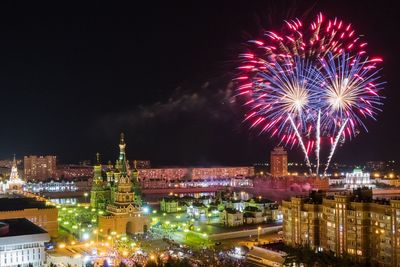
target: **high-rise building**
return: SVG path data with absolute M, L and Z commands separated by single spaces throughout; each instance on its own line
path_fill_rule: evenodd
M 333 251 L 337 256 L 348 255 L 361 262 L 368 263 L 372 266 L 400 266 L 400 199 L 372 199 L 372 190 L 367 188 L 359 188 L 350 192 L 338 193 L 331 196 L 321 192 L 313 192 L 307 197 L 292 197 L 290 201 L 283 201 L 282 206 L 284 240 L 287 245 L 307 245 L 318 251 Z
M 283 147 L 277 147 L 272 151 L 271 152 L 271 167 L 270 171 L 272 176 L 277 177 L 287 176 L 288 174 L 288 168 L 287 153 L 284 149 Z
M 133 163 L 133 165 L 136 165 L 137 169 L 147 169 L 151 168 L 151 164 L 150 160 L 134 160 Z
M 24 156 L 24 170 L 25 180 L 43 180 L 57 176 L 56 167 L 56 156 L 52 156 L 48 155 L 49 156 Z

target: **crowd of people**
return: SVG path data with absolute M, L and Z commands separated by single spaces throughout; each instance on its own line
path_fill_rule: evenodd
M 117 256 L 115 259 L 119 262 L 120 266 L 133 267 L 137 267 L 141 266 L 146 267 L 160 267 L 175 266 L 208 267 L 231 266 L 236 267 L 247 266 L 245 263 L 245 259 L 240 259 L 230 256 L 229 250 L 225 250 L 212 248 L 204 248 L 195 250 L 187 246 L 181 245 L 169 239 L 164 239 L 165 245 L 155 248 L 154 246 L 148 247 L 148 250 L 144 247 L 127 257 Z M 142 242 L 151 239 L 151 236 L 144 236 Z M 103 262 L 103 266 L 108 266 L 108 262 Z

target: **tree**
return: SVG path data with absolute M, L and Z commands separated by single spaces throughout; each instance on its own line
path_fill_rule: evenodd
M 283 265 L 286 266 L 292 266 L 300 261 L 298 261 L 298 256 L 297 252 L 295 248 L 291 246 L 287 246 L 285 250 L 286 256 L 284 256 L 284 261 Z
M 308 246 L 286 246 L 284 250 L 287 254 L 284 258 L 284 266 L 291 266 L 299 264 L 303 264 L 304 266 L 315 267 L 313 266 L 324 267 L 348 267 L 352 266 L 357 267 L 366 266 L 370 266 L 370 264 L 366 262 L 357 262 L 353 255 L 344 254 L 339 257 L 335 255 L 333 251 L 316 252 Z

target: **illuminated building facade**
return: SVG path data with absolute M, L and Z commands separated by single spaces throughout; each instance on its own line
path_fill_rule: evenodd
M 283 177 L 288 175 L 288 168 L 287 153 L 284 149 L 283 147 L 277 147 L 272 151 L 271 152 L 270 159 L 271 167 L 270 171 L 272 176 L 277 177 Z
M 34 180 L 38 181 L 43 180 L 57 176 L 56 167 L 56 156 L 24 156 L 24 176 L 26 181 L 30 180 Z
M 221 179 L 228 178 L 241 177 L 245 177 L 254 176 L 254 168 L 252 167 L 212 167 L 210 168 L 192 168 L 191 171 L 191 177 L 193 180 L 210 179 Z
M 93 174 L 93 167 L 89 166 L 77 165 L 70 164 L 68 165 L 57 166 L 56 177 L 60 179 L 72 180 L 78 178 L 87 177 L 91 177 Z
M 89 182 L 83 182 L 77 181 L 79 182 L 69 181 L 52 181 L 52 180 L 48 182 L 29 182 L 24 185 L 24 190 L 27 191 L 35 193 L 46 192 L 67 192 L 84 191 L 80 189 L 82 188 L 88 188 L 87 183 Z M 85 186 L 80 186 L 83 184 Z M 89 189 L 90 191 L 90 186 Z
M 56 237 L 58 234 L 58 211 L 56 207 L 52 206 L 47 206 L 46 203 L 30 198 L 25 198 L 19 197 L 15 198 L 11 198 L 2 197 L 0 200 L 0 220 L 9 219 L 21 218 L 25 218 L 42 228 L 46 230 L 52 237 Z
M 329 185 L 332 186 L 342 186 L 344 187 L 346 183 L 346 177 L 344 176 L 332 176 L 330 177 L 329 178 Z
M 17 163 L 15 157 L 14 155 L 14 157 L 13 164 L 12 164 L 10 176 L 8 180 L 3 182 L 0 182 L 0 192 L 21 192 L 25 183 L 19 176 L 17 167 Z
M 208 209 L 206 205 L 204 203 L 200 202 L 195 202 L 188 206 L 187 207 L 186 212 L 188 216 L 193 218 L 200 219 L 200 217 L 204 217 L 204 219 L 207 215 Z
M 125 152 L 126 146 L 124 135 L 121 135 L 119 146 L 120 153 L 115 165 L 114 169 L 107 170 L 106 175 L 106 179 L 103 178 L 101 171 L 101 165 L 99 161 L 94 167 L 94 173 L 93 184 L 91 194 L 91 206 L 101 208 L 105 206 L 106 211 L 104 215 L 99 216 L 99 228 L 108 234 L 115 232 L 119 234 L 127 234 L 142 233 L 147 231 L 149 223 L 149 217 L 143 212 L 142 207 L 141 194 L 137 176 L 138 172 L 135 165 L 132 171 L 129 167 Z
M 400 187 L 400 179 L 375 179 L 376 182 L 386 184 L 390 186 L 399 187 Z
M 45 266 L 46 259 L 44 243 L 50 241 L 50 237 L 46 231 L 24 218 L 19 218 L 17 219 L 0 220 L 0 266 L 5 267 L 15 267 L 19 266 L 24 267 L 38 267 Z
M 138 178 L 143 188 L 167 188 L 172 186 L 175 187 L 181 187 L 180 183 L 200 183 L 206 181 L 210 182 L 217 181 L 226 181 L 226 185 L 231 184 L 231 179 L 235 179 L 234 184 L 250 184 L 250 182 L 244 178 L 254 176 L 254 167 L 213 167 L 211 168 L 162 168 L 138 169 Z
M 138 171 L 138 175 L 139 181 L 143 184 L 149 183 L 152 182 L 156 182 L 158 181 L 163 184 L 181 180 L 189 179 L 189 169 L 187 168 L 152 168 L 150 169 L 139 169 Z
M 167 213 L 171 213 L 183 211 L 186 211 L 191 214 L 195 212 L 191 212 L 195 209 L 194 207 L 198 207 L 205 206 L 209 207 L 213 199 L 208 196 L 193 197 L 189 196 L 178 197 L 177 195 L 172 195 L 168 197 L 163 197 L 160 201 L 160 210 L 163 212 Z M 190 206 L 191 211 L 188 211 L 188 210 Z M 197 203 L 202 205 L 198 206 Z
M 243 213 L 235 209 L 229 208 L 225 208 L 224 210 L 220 212 L 220 222 L 225 226 L 232 227 L 239 226 L 244 224 L 243 215 Z
M 182 211 L 186 211 L 186 203 L 182 202 L 178 197 L 165 197 L 160 200 L 160 209 L 162 212 L 169 213 L 173 213 Z
M 102 166 L 100 162 L 99 155 L 99 153 L 97 153 L 97 161 L 93 168 L 93 176 L 90 201 L 91 206 L 97 209 L 105 210 L 107 206 L 111 201 L 111 184 L 108 184 L 106 180 L 105 182 L 102 175 Z
M 375 266 L 400 266 L 400 200 L 396 199 L 386 200 L 372 200 L 372 190 L 367 188 L 359 188 L 349 192 L 327 196 L 323 193 L 313 192 L 307 197 L 292 197 L 290 201 L 283 201 L 282 206 L 284 240 L 286 244 L 293 245 L 301 244 L 308 245 L 316 250 L 332 251 L 337 255 L 349 255 L 362 262 L 368 262 Z
M 233 187 L 253 187 L 253 181 L 252 179 L 244 178 L 231 178 L 230 181 L 230 186 Z
M 356 168 L 352 173 L 346 173 L 345 182 L 345 187 L 348 188 L 352 189 L 360 187 L 371 187 L 373 186 L 370 179 L 370 173 L 365 173 L 360 169 Z

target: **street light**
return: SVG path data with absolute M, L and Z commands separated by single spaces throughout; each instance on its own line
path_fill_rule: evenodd
M 258 238 L 257 239 L 259 245 L 260 242 L 260 232 L 262 228 L 260 226 L 257 228 L 258 232 Z
M 85 199 L 85 203 L 87 203 L 87 201 L 88 193 L 86 191 L 84 194 Z

